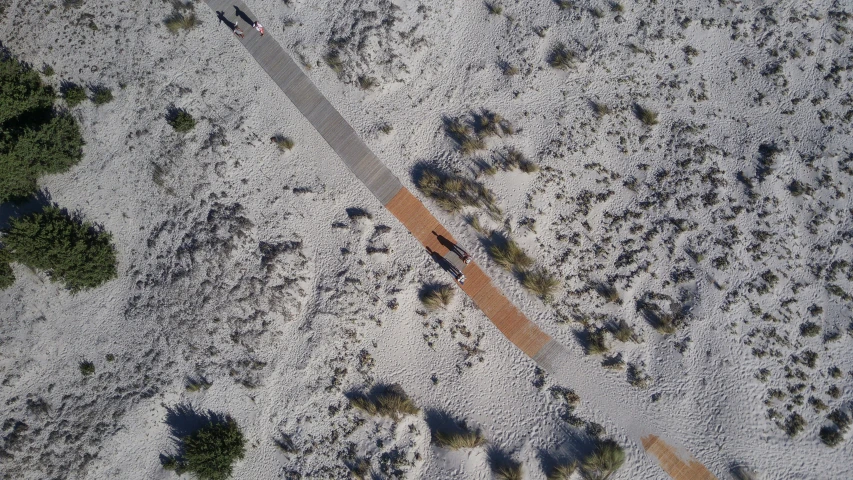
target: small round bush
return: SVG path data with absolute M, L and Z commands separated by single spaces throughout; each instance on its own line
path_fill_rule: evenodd
M 807 321 L 800 325 L 800 331 L 802 336 L 809 337 L 813 337 L 818 335 L 821 331 L 821 327 L 815 323 L 810 321 Z
M 224 480 L 230 478 L 233 472 L 233 464 L 236 460 L 243 459 L 245 455 L 245 439 L 237 423 L 229 417 L 225 423 L 213 423 L 183 438 L 184 453 L 182 458 L 177 460 L 179 470 L 194 473 L 199 480 Z
M 843 441 L 843 435 L 837 428 L 824 426 L 820 429 L 819 436 L 822 442 L 826 445 L 832 447 L 836 446 Z
M 113 95 L 111 89 L 102 87 L 94 90 L 93 102 L 97 105 L 102 105 L 108 103 L 113 100 Z
M 86 91 L 82 86 L 71 84 L 64 88 L 62 93 L 68 107 L 72 108 L 80 104 L 87 99 Z
M 195 127 L 196 123 L 195 119 L 190 114 L 181 108 L 171 113 L 168 119 L 168 122 L 176 132 L 184 133 L 190 131 Z
M 92 362 L 88 361 L 84 361 L 79 364 L 80 373 L 84 376 L 90 376 L 95 373 L 95 366 Z

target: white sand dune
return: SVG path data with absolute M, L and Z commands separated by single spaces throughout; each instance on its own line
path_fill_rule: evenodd
M 849 438 L 832 449 L 818 439 L 829 411 L 851 408 L 851 305 L 851 248 L 851 8 L 840 2 L 623 3 L 619 13 L 604 2 L 579 2 L 562 11 L 554 2 L 504 2 L 502 15 L 491 15 L 480 1 L 431 2 L 260 0 L 249 5 L 284 48 L 312 67 L 305 72 L 384 163 L 414 192 L 411 169 L 421 161 L 473 176 L 477 163 L 512 145 L 543 168 L 537 173 L 502 172 L 479 179 L 494 192 L 507 224 L 479 216 L 486 228 L 506 228 L 539 264 L 558 274 L 563 284 L 555 300 L 545 305 L 489 260 L 485 246 L 462 215 L 449 215 L 425 198 L 425 204 L 477 258 L 514 304 L 568 349 L 564 370 L 538 384 L 533 362 L 505 340 L 470 300 L 458 293 L 448 309 L 422 315 L 417 289 L 427 281 L 450 281 L 406 231 L 344 167 L 325 142 L 203 3 L 194 3 L 200 26 L 173 36 L 163 25 L 170 3 L 86 0 L 79 6 L 8 0 L 0 20 L 1 44 L 34 66 L 52 65 L 59 80 L 112 87 L 115 101 L 97 108 L 90 101 L 74 109 L 87 141 L 84 160 L 66 173 L 39 182 L 55 202 L 112 231 L 120 262 L 118 279 L 73 296 L 42 274 L 13 264 L 18 281 L 0 294 L 0 405 L 3 478 L 174 478 L 160 466 L 158 455 L 172 452 L 165 408 L 184 402 L 234 416 L 250 441 L 246 458 L 236 464 L 235 478 L 348 478 L 347 462 L 367 455 L 381 478 L 491 478 L 486 449 L 454 453 L 431 446 L 427 412 L 395 423 L 349 410 L 344 393 L 382 383 L 399 383 L 425 412 L 442 411 L 482 429 L 493 445 L 523 464 L 526 478 L 543 479 L 543 454 L 575 460 L 589 451 L 592 436 L 561 419 L 565 407 L 547 391 L 554 384 L 574 389 L 581 397 L 575 416 L 598 425 L 627 448 L 627 463 L 611 479 L 669 478 L 633 440 L 652 431 L 692 453 L 719 478 L 731 478 L 733 466 L 744 465 L 764 479 L 844 479 L 853 468 Z M 490 150 L 462 157 L 442 130 L 442 116 L 457 117 L 483 108 L 498 112 L 516 127 L 516 135 L 487 139 Z M 610 349 L 650 377 L 644 390 L 628 384 L 626 371 L 601 368 L 601 356 L 586 356 L 575 332 L 620 320 L 632 326 L 642 343 L 616 341 L 607 333 Z M 641 314 L 637 300 L 684 312 L 683 327 L 662 336 Z M 187 136 L 174 133 L 163 118 L 170 105 L 187 109 L 199 122 Z M 575 67 L 566 71 L 549 68 L 545 58 L 559 41 L 576 54 Z M 807 422 L 793 439 L 779 425 L 795 411 Z M 631 111 L 634 103 L 658 113 L 658 125 L 644 126 Z M 275 133 L 295 139 L 294 149 L 282 154 L 268 140 Z M 206 391 L 186 392 L 186 378 L 202 376 L 213 384 Z M 344 66 L 339 76 L 322 61 L 336 47 Z M 622 303 L 609 302 L 590 285 L 613 285 Z M 801 336 L 800 325 L 809 319 L 823 328 L 816 337 Z M 96 364 L 96 375 L 84 379 L 77 367 L 84 358 Z M 298 453 L 283 453 L 274 442 L 289 434 Z M 373 218 L 348 219 L 351 206 L 368 210 Z M 359 75 L 377 79 L 373 90 L 358 89 Z M 589 101 L 609 106 L 611 113 L 598 116 Z M 500 61 L 517 68 L 515 76 L 502 75 Z M 791 193 L 793 179 L 806 186 L 802 194 Z M 51 407 L 45 412 L 31 407 L 41 398 Z M 368 247 L 389 248 L 389 253 L 367 253 Z M 805 351 L 819 355 L 810 368 Z M 17 421 L 29 428 L 14 435 Z

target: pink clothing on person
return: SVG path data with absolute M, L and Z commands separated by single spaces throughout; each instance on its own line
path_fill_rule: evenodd
M 260 33 L 262 37 L 265 33 L 264 28 L 259 22 L 254 22 L 252 26 Z

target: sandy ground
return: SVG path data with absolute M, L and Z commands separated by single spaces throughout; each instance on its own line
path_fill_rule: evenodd
M 512 145 L 543 168 L 536 174 L 504 172 L 482 177 L 504 211 L 504 225 L 481 218 L 490 228 L 506 228 L 543 265 L 562 278 L 561 291 L 549 305 L 535 299 L 511 276 L 488 262 L 484 248 L 465 219 L 426 204 L 483 263 L 511 300 L 572 352 L 577 378 L 559 382 L 578 391 L 609 392 L 593 398 L 583 395 L 576 414 L 625 444 L 629 459 L 613 479 L 665 478 L 663 471 L 631 441 L 634 431 L 656 429 L 688 449 L 722 479 L 742 464 L 762 478 L 844 479 L 853 468 L 849 439 L 830 449 L 817 438 L 830 410 L 850 410 L 851 390 L 851 179 L 851 19 L 841 2 L 657 3 L 612 11 L 608 4 L 580 2 L 563 11 L 553 2 L 504 2 L 502 15 L 490 15 L 481 1 L 418 2 L 265 0 L 249 5 L 283 46 L 310 65 L 309 75 L 392 171 L 412 189 L 411 169 L 421 161 L 474 176 L 477 163 Z M 590 449 L 592 436 L 562 420 L 565 407 L 548 392 L 556 379 L 538 380 L 532 362 L 511 346 L 461 294 L 446 311 L 424 314 L 416 295 L 422 282 L 449 280 L 339 162 L 331 150 L 203 3 L 194 3 L 201 26 L 172 36 L 161 23 L 173 8 L 168 2 L 86 1 L 77 9 L 46 2 L 11 0 L 0 20 L 2 45 L 37 67 L 48 63 L 58 73 L 47 81 L 110 86 L 116 99 L 107 105 L 74 108 L 86 136 L 85 159 L 70 171 L 40 181 L 53 200 L 112 231 L 120 257 L 119 278 L 98 289 L 72 296 L 37 273 L 15 264 L 16 284 L 0 294 L 0 387 L 4 478 L 173 478 L 159 466 L 158 456 L 171 451 L 165 408 L 184 402 L 235 416 L 251 441 L 246 459 L 236 465 L 235 478 L 347 478 L 346 460 L 369 455 L 379 478 L 491 478 L 485 449 L 458 454 L 430 447 L 428 421 L 441 411 L 483 429 L 495 448 L 523 463 L 528 478 L 543 479 L 541 457 L 578 458 Z M 460 116 L 483 108 L 498 112 L 518 129 L 514 136 L 489 140 L 490 151 L 462 157 L 442 131 L 442 116 Z M 370 418 L 348 408 L 344 392 L 380 383 L 399 383 L 427 413 L 395 422 Z M 599 356 L 584 357 L 578 331 L 622 319 L 633 327 L 641 343 L 609 341 L 611 351 L 649 376 L 645 389 L 629 385 L 626 370 L 605 370 Z M 681 315 L 685 324 L 672 335 L 661 335 L 641 313 L 640 300 Z M 173 132 L 163 118 L 169 106 L 185 108 L 200 121 L 186 137 Z M 573 70 L 553 70 L 544 60 L 559 41 L 577 54 Z M 344 70 L 338 76 L 322 62 L 332 40 L 338 41 Z M 779 425 L 795 411 L 807 422 L 803 431 L 791 439 Z M 631 113 L 634 102 L 658 113 L 659 124 L 646 127 Z M 283 155 L 266 139 L 284 133 L 297 143 Z M 187 379 L 202 376 L 213 384 L 207 391 L 186 392 Z M 286 455 L 274 443 L 288 434 L 299 452 Z M 800 325 L 809 320 L 823 327 L 816 337 L 801 336 Z M 612 285 L 621 301 L 607 302 L 594 286 Z M 77 368 L 83 359 L 96 363 L 96 375 L 84 379 Z M 373 76 L 379 85 L 366 92 L 356 85 L 358 76 Z M 350 206 L 367 209 L 373 219 L 347 219 Z M 598 116 L 589 101 L 605 103 L 612 113 Z M 518 68 L 515 76 L 501 74 L 501 61 Z M 390 254 L 368 254 L 368 247 L 389 247 Z M 805 186 L 800 196 L 788 188 L 795 179 Z M 16 421 L 29 427 L 14 435 Z

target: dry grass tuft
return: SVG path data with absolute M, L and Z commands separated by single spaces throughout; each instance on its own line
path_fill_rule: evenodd
M 421 291 L 419 296 L 420 300 L 425 307 L 430 310 L 434 310 L 438 308 L 442 308 L 448 306 L 454 297 L 455 291 L 450 285 L 444 284 L 432 285 L 424 286 Z
M 357 393 L 349 396 L 351 405 L 371 415 L 377 415 L 389 417 L 397 421 L 402 415 L 415 415 L 421 411 L 408 396 L 402 388 L 397 385 L 393 385 L 388 387 L 380 393 L 370 396 Z
M 658 124 L 658 120 L 657 113 L 653 111 L 639 105 L 635 103 L 632 108 L 635 116 L 644 124 L 648 126 L 652 126 Z
M 503 239 L 493 231 L 493 236 L 499 239 L 489 247 L 489 252 L 493 260 L 504 269 L 510 271 L 514 270 L 520 272 L 533 265 L 533 259 L 527 255 L 515 241 L 511 239 Z
M 471 137 L 469 138 L 465 138 L 459 145 L 459 152 L 465 155 L 468 155 L 480 150 L 484 150 L 486 146 L 484 141 L 478 138 Z
M 558 279 L 545 269 L 540 267 L 522 274 L 521 282 L 523 287 L 535 294 L 544 301 L 549 301 L 560 283 Z
M 344 64 L 339 51 L 336 49 L 330 49 L 323 57 L 324 62 L 339 76 L 343 74 Z
M 164 24 L 171 33 L 177 33 L 180 29 L 189 30 L 200 24 L 194 13 L 183 14 L 183 13 L 177 11 L 165 19 Z
M 378 415 L 378 410 L 377 405 L 369 398 L 365 396 L 361 395 L 355 395 L 350 398 L 350 404 L 354 407 L 367 413 L 370 415 Z
M 582 470 L 585 478 L 589 480 L 605 480 L 623 465 L 625 459 L 625 455 L 624 451 L 620 445 L 614 441 L 607 439 L 600 442 L 592 453 L 583 460 L 582 465 Z
M 610 330 L 612 334 L 618 341 L 622 342 L 626 342 L 631 341 L 637 343 L 638 339 L 632 327 L 626 323 L 624 319 L 620 319 L 617 323 L 611 325 Z
M 547 476 L 547 480 L 569 480 L 577 468 L 577 464 L 574 462 L 570 462 L 572 463 L 567 463 L 556 465 Z
M 564 70 L 574 67 L 575 54 L 567 48 L 565 44 L 561 43 L 557 43 L 552 49 L 547 58 L 547 62 L 551 67 Z
M 486 438 L 478 431 L 473 431 L 465 430 L 458 432 L 447 432 L 437 431 L 433 432 L 433 443 L 437 446 L 454 450 L 484 446 L 487 442 Z
M 586 353 L 593 355 L 608 353 L 609 349 L 606 343 L 606 331 L 603 329 L 591 329 L 586 332 L 587 339 L 586 344 Z
M 523 480 L 522 468 L 521 464 L 513 463 L 511 464 L 506 464 L 497 466 L 493 468 L 496 478 L 500 480 Z
M 359 75 L 357 79 L 360 90 L 370 90 L 379 85 L 377 79 L 373 77 L 363 75 Z
M 376 397 L 376 402 L 379 414 L 385 416 L 397 419 L 402 415 L 414 415 L 419 414 L 420 410 L 402 389 L 392 389 L 381 394 Z
M 451 213 L 456 213 L 466 206 L 485 208 L 490 212 L 500 212 L 500 208 L 496 207 L 494 194 L 479 182 L 461 176 L 450 174 L 445 174 L 427 167 L 421 172 L 416 184 L 419 190 L 427 196 L 431 198 L 444 210 Z
M 294 141 L 290 138 L 285 136 L 279 135 L 271 137 L 272 143 L 275 143 L 279 150 L 282 151 L 291 150 L 295 145 Z

